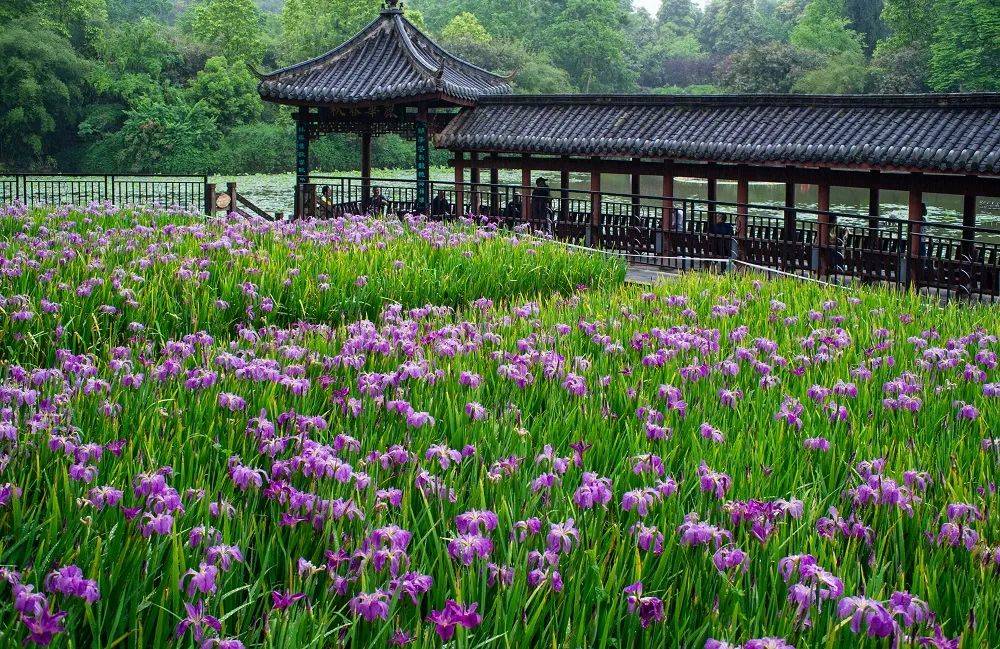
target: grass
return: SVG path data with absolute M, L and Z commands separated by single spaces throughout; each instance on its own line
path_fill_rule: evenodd
M 995 488 L 999 451 L 983 447 L 1000 419 L 1000 400 L 986 395 L 995 379 L 995 309 L 930 303 L 915 296 L 875 290 L 846 291 L 795 282 L 692 274 L 652 289 L 620 285 L 620 266 L 495 237 L 481 243 L 473 230 L 460 230 L 477 242 L 456 244 L 455 255 L 473 249 L 472 267 L 456 263 L 447 286 L 399 281 L 378 262 L 364 268 L 370 283 L 384 282 L 380 300 L 350 300 L 365 254 L 439 270 L 452 248 L 428 251 L 425 236 L 403 233 L 365 251 L 308 244 L 272 232 L 254 240 L 256 263 L 232 263 L 277 269 L 267 289 L 239 304 L 256 306 L 296 266 L 311 283 L 319 271 L 330 274 L 340 296 L 320 308 L 304 287 L 301 313 L 286 299 L 263 321 L 211 320 L 213 291 L 197 289 L 181 300 L 171 279 L 180 260 L 146 269 L 139 309 L 149 327 L 126 338 L 91 330 L 93 354 L 57 354 L 42 332 L 30 354 L 60 373 L 23 373 L 8 364 L 0 390 L 17 438 L 0 442 L 5 458 L 0 480 L 21 490 L 0 508 L 0 562 L 40 589 L 51 569 L 73 563 L 100 585 L 101 599 L 92 604 L 52 593 L 49 604 L 68 613 L 56 646 L 189 646 L 194 636 L 171 640 L 186 603 L 202 599 L 227 636 L 254 648 L 386 645 L 397 629 L 413 633 L 415 646 L 442 645 L 427 616 L 451 599 L 478 606 L 482 623 L 458 630 L 451 644 L 458 647 L 703 646 L 709 637 L 736 643 L 773 635 L 797 647 L 888 647 L 891 640 L 854 633 L 832 599 L 810 607 L 808 626 L 790 602 L 778 565 L 783 557 L 807 553 L 843 583 L 843 594 L 887 601 L 896 590 L 925 601 L 937 618 L 898 630 L 901 646 L 931 634 L 935 623 L 965 648 L 1000 645 L 1000 590 L 990 548 L 1000 543 Z M 385 620 L 363 621 L 351 610 L 351 597 L 392 587 L 391 570 L 378 564 L 372 533 L 390 524 L 412 533 L 399 569 L 430 576 L 434 586 L 414 604 L 406 597 L 391 603 Z M 189 531 L 202 524 L 217 527 L 222 543 L 239 546 L 245 559 L 218 576 L 216 593 L 187 596 L 177 582 L 207 559 L 205 546 L 189 547 Z M 732 534 L 731 543 L 748 554 L 746 569 L 720 573 L 711 562 L 715 547 L 685 547 L 677 530 L 690 512 Z M 141 534 L 142 513 L 158 506 L 133 492 L 139 474 L 163 468 L 182 505 L 168 534 Z M 448 554 L 458 514 L 489 509 L 498 519 L 489 556 L 464 565 Z M 801 517 L 779 517 L 765 542 L 730 519 L 731 502 L 751 500 L 802 500 Z M 621 506 L 625 492 L 654 485 L 661 477 L 634 471 L 638 456 L 657 455 L 679 491 L 654 503 L 645 518 Z M 549 525 L 573 519 L 579 535 L 538 588 L 529 584 L 530 552 L 545 549 Z M 887 494 L 911 470 L 930 480 L 927 489 L 904 492 L 903 504 L 859 504 L 850 490 L 865 482 L 863 461 L 885 458 L 885 468 L 867 482 Z M 74 460 L 57 447 L 68 438 L 76 445 L 127 440 L 119 458 L 105 450 L 89 485 L 69 477 Z M 970 549 L 937 543 L 950 503 L 972 503 L 984 519 L 961 522 L 980 536 Z M 871 527 L 872 541 L 818 534 L 817 522 L 832 506 Z M 328 502 L 355 504 L 354 514 L 318 517 L 288 504 L 288 485 Z M 573 501 L 585 471 L 611 479 L 613 497 L 607 504 L 585 509 Z M 645 595 L 662 599 L 663 617 L 642 628 L 622 589 L 641 580 Z M 5 586 L 0 585 L 0 644 L 15 645 L 26 635 Z M 905 376 L 923 403 L 918 413 L 887 408 L 885 386 Z M 535 265 L 538 284 L 500 290 L 493 281 L 541 256 L 554 264 Z M 723 499 L 702 491 L 697 475 L 701 462 L 732 479 Z M 20 293 L 38 304 L 48 285 L 17 278 L 2 279 L 4 296 Z M 124 490 L 122 505 L 97 509 L 85 499 L 97 484 Z M 640 550 L 633 527 L 638 521 L 663 533 L 663 552 Z M 161 324 L 164 304 L 205 314 L 187 327 Z M 809 397 L 812 386 L 832 387 L 839 381 L 856 383 L 857 396 Z M 516 521 L 538 517 L 542 532 L 522 542 L 508 537 Z M 662 412 L 669 439 L 648 438 L 648 408 Z M 239 487 L 231 466 L 261 469 L 261 486 Z M 775 418 L 790 397 L 801 403 L 801 428 Z M 214 286 L 238 293 L 239 272 L 225 268 L 228 253 L 211 267 L 232 279 Z M 488 562 L 513 569 L 510 586 L 490 585 Z M 272 591 L 306 594 L 286 610 L 272 609 Z M 315 477 L 302 467 L 319 460 L 332 471 L 351 465 L 340 477 Z M 660 385 L 680 388 L 687 410 L 668 407 Z M 402 400 L 435 420 L 418 425 L 397 411 Z M 438 443 L 459 453 L 447 468 L 427 452 Z M 179 250 L 194 251 L 206 238 L 165 235 Z M 234 410 L 220 407 L 220 394 L 238 394 L 247 404 Z M 57 271 L 82 282 L 83 257 Z M 582 378 L 587 392 L 579 397 L 565 386 L 569 373 Z M 720 389 L 744 392 L 734 408 L 720 404 Z M 197 331 L 195 323 L 213 334 L 170 344 L 167 338 Z M 806 450 L 805 438 L 826 438 L 829 452 Z M 24 335 L 52 325 L 36 319 L 19 322 Z M 398 508 L 376 495 L 384 489 L 402 490 Z M 482 405 L 488 416 L 474 421 L 465 411 L 470 401 Z M 976 405 L 977 418 L 959 419 L 959 401 Z M 397 444 L 407 461 L 394 465 L 382 456 Z M 722 443 L 702 437 L 703 422 L 723 432 Z M 830 401 L 846 408 L 846 421 L 829 419 Z M 531 488 L 545 472 L 556 475 L 552 489 Z M 591 444 L 577 467 L 571 443 Z M 463 385 L 462 371 L 482 376 L 479 387 Z M 17 405 L 26 389 L 38 390 L 35 404 Z M 495 464 L 513 455 L 521 460 L 507 473 Z M 211 504 L 231 504 L 234 513 L 215 517 Z M 330 569 L 299 572 L 299 558 Z M 327 555 L 342 550 L 353 559 L 340 564 Z M 106 232 L 112 221 L 94 221 L 85 227 Z M 276 427 L 273 435 L 261 433 L 259 416 Z M 140 373 L 145 380 L 134 388 L 123 378 Z M 562 591 L 552 589 L 552 570 L 560 572 Z M 394 291 L 422 286 L 405 300 Z M 594 288 L 572 290 L 583 276 Z M 128 255 L 109 246 L 103 258 Z M 336 302 L 345 315 L 327 317 Z M 19 354 L 9 336 L 5 354 Z M 765 372 L 779 380 L 762 388 Z M 422 308 L 434 300 L 450 308 Z

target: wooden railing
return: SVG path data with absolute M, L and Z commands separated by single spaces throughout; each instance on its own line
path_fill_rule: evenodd
M 532 199 L 522 186 L 431 181 L 432 206 L 420 211 L 437 220 L 469 216 L 509 228 L 526 227 L 561 240 L 624 254 L 632 261 L 671 269 L 705 265 L 690 259 L 713 259 L 715 265 L 737 262 L 843 283 L 857 281 L 923 289 L 950 296 L 968 296 L 991 300 L 1000 299 L 1000 229 L 941 223 L 923 223 L 881 216 L 768 205 L 553 188 L 548 199 Z M 383 213 L 400 215 L 417 210 L 414 181 L 372 177 L 371 184 L 383 197 L 363 196 L 359 177 L 312 176 L 309 183 L 296 189 L 304 194 L 309 217 L 320 218 L 371 211 L 379 204 Z M 728 227 L 710 226 L 724 220 Z

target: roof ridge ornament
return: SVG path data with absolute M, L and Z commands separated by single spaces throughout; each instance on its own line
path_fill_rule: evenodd
M 383 0 L 382 13 L 403 13 L 404 9 L 403 3 L 399 0 Z

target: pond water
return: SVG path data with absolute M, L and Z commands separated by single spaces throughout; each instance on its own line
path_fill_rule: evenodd
M 291 213 L 296 179 L 293 173 L 212 178 L 214 182 L 236 181 L 239 191 L 267 211 Z M 924 200 L 928 206 L 928 221 L 961 224 L 962 219 L 963 197 L 939 194 L 924 194 Z M 866 215 L 868 211 L 868 191 L 864 189 L 833 187 L 831 191 L 831 210 Z M 768 205 L 782 205 L 784 201 L 784 185 L 775 183 L 751 183 L 749 203 Z M 881 215 L 906 219 L 908 198 L 906 192 L 885 190 L 881 192 Z M 977 207 L 978 221 L 981 226 L 1000 228 L 1000 198 L 979 198 Z M 675 195 L 680 198 L 707 199 L 706 181 L 695 179 L 676 179 L 675 184 Z M 605 192 L 626 194 L 630 192 L 630 180 L 627 175 L 605 174 L 602 178 L 602 187 Z M 798 185 L 796 189 L 797 205 L 805 209 L 816 209 L 818 188 L 814 185 Z M 659 177 L 647 176 L 642 178 L 641 194 L 659 197 L 662 181 Z M 736 182 L 718 181 L 718 201 L 736 202 Z M 373 170 L 373 177 L 397 179 L 414 178 L 414 170 Z M 571 189 L 589 190 L 589 174 L 571 174 Z M 500 175 L 501 184 L 520 184 L 520 172 L 515 170 L 503 170 Z M 445 168 L 434 168 L 431 174 L 433 180 L 451 181 L 454 177 L 452 170 Z M 559 173 L 535 174 L 546 177 L 553 188 L 559 185 Z M 336 172 L 329 175 L 358 177 L 358 172 Z

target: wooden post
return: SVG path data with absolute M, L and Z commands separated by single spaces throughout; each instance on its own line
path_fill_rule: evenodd
M 735 228 L 737 239 L 744 242 L 748 236 L 748 223 L 749 185 L 745 168 L 741 167 L 738 173 L 737 184 L 737 216 Z M 739 248 L 738 258 L 742 259 L 744 255 L 742 244 Z
M 456 150 L 455 155 L 454 175 L 455 203 L 454 209 L 456 217 L 462 217 L 464 213 L 464 152 Z
M 364 131 L 361 135 L 361 191 L 362 195 L 361 200 L 362 212 L 367 213 L 369 209 L 371 197 L 371 154 L 372 134 Z
M 829 212 L 830 208 L 830 186 L 824 182 L 818 185 L 818 213 L 817 217 L 818 223 L 818 271 L 821 276 L 827 275 L 828 269 L 828 255 L 830 243 L 831 217 Z
M 478 154 L 475 152 L 470 152 L 470 212 L 475 215 L 478 215 L 480 211 L 480 169 L 478 165 Z
M 309 109 L 305 107 L 299 107 L 295 118 L 296 128 L 296 184 L 294 214 L 297 219 L 304 214 L 301 198 L 302 194 L 301 187 L 308 182 L 309 166 L 309 133 L 308 129 Z
M 591 171 L 590 187 L 591 209 L 591 226 L 588 232 L 588 241 L 589 245 L 600 248 L 601 236 L 602 208 L 601 204 L 602 200 L 601 189 L 601 174 L 598 169 L 597 171 Z M 599 158 L 593 158 L 595 165 L 599 162 Z
M 868 203 L 869 229 L 877 230 L 880 226 L 878 217 L 880 213 L 880 172 L 876 170 L 871 172 L 872 182 L 869 188 L 869 199 Z
M 502 208 L 499 203 L 499 169 L 494 167 L 490 169 L 490 211 L 492 216 L 498 216 L 501 214 Z
M 528 223 L 532 217 L 531 210 L 531 177 L 530 158 L 527 154 L 523 156 L 521 185 L 522 199 L 522 222 Z
M 227 189 L 226 192 L 229 196 L 230 201 L 229 206 L 227 212 L 234 212 L 237 208 L 237 183 L 231 181 L 226 184 Z
M 425 214 L 430 214 L 430 207 L 432 198 L 430 194 L 429 157 L 428 110 L 425 105 L 418 108 L 414 131 L 415 139 L 415 179 L 416 183 L 414 207 L 420 207 Z
M 641 174 L 636 173 L 632 173 L 630 178 L 631 182 L 630 186 L 631 194 L 632 216 L 637 218 L 640 214 L 640 201 L 639 196 L 641 193 Z M 641 162 L 641 158 L 633 158 L 632 162 L 637 165 Z
M 918 276 L 918 268 L 920 263 L 921 243 L 921 236 L 923 217 L 923 208 L 922 193 L 918 191 L 909 191 L 908 214 L 910 229 L 909 243 L 908 278 L 908 285 L 913 286 L 917 284 Z
M 564 224 L 569 221 L 569 197 L 570 175 L 567 168 L 563 167 L 560 171 L 560 222 Z
M 215 211 L 216 195 L 216 187 L 215 183 L 205 183 L 204 194 L 204 213 L 208 216 L 214 215 Z
M 673 229 L 674 192 L 674 178 L 671 161 L 665 162 L 665 170 L 662 179 L 662 188 L 661 219 L 660 228 L 665 232 Z
M 795 222 L 796 216 L 796 186 L 794 182 L 785 182 L 785 192 L 784 231 L 786 241 L 795 241 L 795 236 L 796 226 Z
M 717 172 L 714 165 L 710 163 L 707 169 L 707 183 L 708 219 L 708 225 L 710 230 L 715 223 L 717 215 L 716 201 L 718 200 L 717 195 Z
M 977 197 L 973 194 L 965 194 L 963 202 L 963 231 L 962 254 L 970 260 L 975 261 L 975 230 L 977 218 Z

